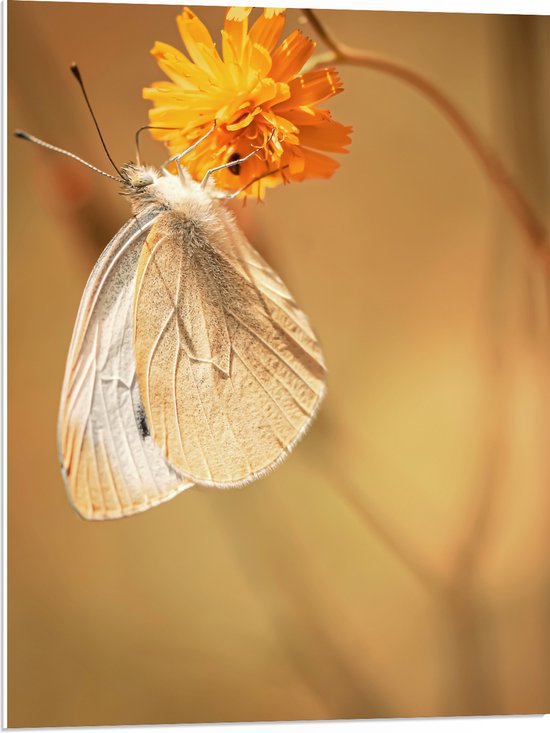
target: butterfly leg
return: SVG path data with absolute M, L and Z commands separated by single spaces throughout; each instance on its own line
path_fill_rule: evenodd
M 252 185 L 262 179 L 283 171 L 290 167 L 288 164 L 277 169 L 271 170 L 264 173 L 256 177 L 251 180 L 241 188 L 229 194 L 224 193 L 220 194 L 220 198 L 227 200 L 231 200 L 238 197 L 240 194 Z
M 139 136 L 143 131 L 152 129 L 159 130 L 176 130 L 181 129 L 176 127 L 165 127 L 157 126 L 148 125 L 140 127 L 135 134 L 136 156 L 136 161 L 137 165 L 141 165 L 140 149 L 139 144 Z
M 190 146 L 182 152 L 175 155 L 169 158 L 161 167 L 162 173 L 168 174 L 166 167 L 173 162 L 177 162 L 194 150 L 212 134 L 216 128 L 216 121 L 214 121 L 212 125 L 207 132 Z
M 215 172 L 230 167 L 239 165 L 245 162 L 255 155 L 256 155 L 269 145 L 275 133 L 275 126 L 271 132 L 269 137 L 265 144 L 257 148 L 244 157 L 212 168 L 207 171 L 201 183 L 201 189 L 205 188 L 210 177 Z

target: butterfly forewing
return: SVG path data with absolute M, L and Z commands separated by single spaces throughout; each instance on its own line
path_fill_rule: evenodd
M 194 482 L 219 486 L 237 485 L 257 477 L 283 458 L 309 425 L 324 393 L 325 369 L 320 347 L 303 312 L 297 307 L 285 285 L 242 235 L 229 212 L 220 204 L 213 202 L 214 216 L 197 220 L 172 210 L 158 217 L 146 239 L 137 268 L 134 326 L 136 368 L 147 419 L 152 435 L 171 465 Z
M 158 215 L 158 211 L 150 211 L 129 221 L 107 247 L 90 276 L 80 307 L 69 355 L 62 394 L 59 422 L 59 447 L 61 463 L 70 500 L 79 514 L 88 519 L 106 519 L 131 515 L 167 500 L 191 484 L 168 465 L 163 454 L 151 437 L 136 378 L 132 328 L 132 319 L 137 261 L 151 224 Z

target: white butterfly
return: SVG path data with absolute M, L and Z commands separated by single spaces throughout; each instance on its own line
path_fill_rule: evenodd
M 60 460 L 70 502 L 82 518 L 99 520 L 128 516 L 162 503 L 194 484 L 223 488 L 240 486 L 265 474 L 287 455 L 311 423 L 324 394 L 325 367 L 320 347 L 304 313 L 299 309 L 282 281 L 249 243 L 213 187 L 195 182 L 180 164 L 176 155 L 177 174 L 129 164 L 121 169 L 123 192 L 130 197 L 134 215 L 106 247 L 94 268 L 84 290 L 69 351 L 61 399 L 58 440 Z M 42 143 L 23 132 L 21 136 Z

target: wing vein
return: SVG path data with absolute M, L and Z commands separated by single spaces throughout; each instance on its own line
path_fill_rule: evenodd
M 106 466 L 108 476 L 112 494 L 116 500 L 119 506 L 121 513 L 123 512 L 122 505 L 119 494 L 117 485 L 113 475 L 111 465 L 108 456 L 103 435 L 100 444 L 101 449 L 102 447 L 103 457 L 103 461 Z M 104 500 L 104 505 L 103 510 L 105 514 L 107 511 Z
M 176 386 L 177 372 L 181 351 L 179 343 L 175 351 L 175 355 L 172 384 L 172 395 L 174 406 L 175 417 L 178 439 L 183 459 L 188 466 L 189 464 L 183 444 L 183 439 L 180 424 L 180 420 L 177 396 L 177 390 Z
M 187 363 L 188 369 L 191 375 L 191 380 L 195 389 L 204 419 L 212 438 L 215 441 L 209 421 L 207 417 L 204 405 L 190 360 L 188 359 Z M 197 440 L 207 468 L 209 479 L 212 479 L 212 474 L 211 467 L 206 456 L 202 442 L 200 438 L 200 431 L 195 431 L 198 433 Z
M 151 402 L 150 397 L 150 377 L 153 359 L 161 339 L 165 333 L 166 329 L 175 313 L 173 308 L 169 313 L 167 318 L 164 323 L 157 336 L 149 354 L 148 358 L 146 374 L 146 385 L 147 403 L 150 411 Z
M 108 435 L 119 465 L 123 465 L 118 441 L 115 438 L 111 421 L 111 416 L 106 404 L 104 388 L 104 383 L 100 381 L 99 384 L 99 391 L 103 408 L 104 416 L 108 430 Z M 105 445 L 105 441 L 103 441 L 103 445 L 105 454 L 105 458 L 108 466 L 109 475 L 110 475 L 118 503 L 122 512 L 123 506 L 117 481 L 115 479 Z M 125 487 L 124 487 L 127 497 L 128 504 L 131 504 L 130 498 Z
M 240 451 L 246 462 L 249 472 L 253 473 L 254 470 L 252 466 L 248 452 L 245 449 L 243 445 L 238 438 L 229 415 L 222 402 L 220 400 L 221 411 L 224 419 L 233 437 L 235 444 Z M 234 391 L 231 375 L 229 375 L 227 379 L 233 393 Z
M 242 354 L 233 347 L 235 353 L 241 362 L 268 397 L 279 410 L 283 416 L 296 432 L 300 429 L 295 425 L 275 398 L 267 389 L 256 373 L 251 365 L 243 358 Z
M 255 338 L 259 341 L 283 364 L 291 371 L 315 394 L 317 394 L 317 390 L 300 374 L 296 371 L 292 365 L 258 333 L 241 319 L 233 313 L 231 313 L 232 317 L 247 331 Z

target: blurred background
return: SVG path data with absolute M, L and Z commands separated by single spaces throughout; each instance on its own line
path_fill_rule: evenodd
M 69 64 L 77 60 L 114 159 L 120 163 L 134 157 L 133 132 L 148 121 L 141 88 L 163 77 L 149 53 L 155 39 L 180 46 L 175 21 L 179 6 L 9 2 L 9 439 L 8 567 L 9 725 L 18 727 L 536 713 L 550 711 L 550 304 L 547 281 L 525 246 L 524 237 L 454 130 L 420 95 L 394 79 L 358 68 L 341 67 L 345 91 L 329 103 L 335 118 L 354 127 L 352 147 L 333 179 L 291 185 L 268 193 L 265 204 L 238 205 L 240 219 L 253 243 L 281 274 L 320 335 L 329 369 L 328 396 L 315 424 L 287 461 L 266 478 L 234 492 L 194 488 L 144 515 L 108 523 L 85 523 L 73 514 L 66 499 L 56 455 L 57 410 L 68 347 L 83 287 L 97 256 L 130 213 L 115 184 L 66 159 L 10 136 L 19 127 L 109 169 Z M 346 43 L 399 58 L 446 90 L 498 151 L 545 223 L 550 201 L 550 18 L 348 11 L 318 11 L 332 32 Z M 195 8 L 218 40 L 224 9 Z M 145 159 L 157 165 L 165 158 L 160 143 L 144 139 Z M 287 12 L 287 34 L 301 22 L 299 11 Z

